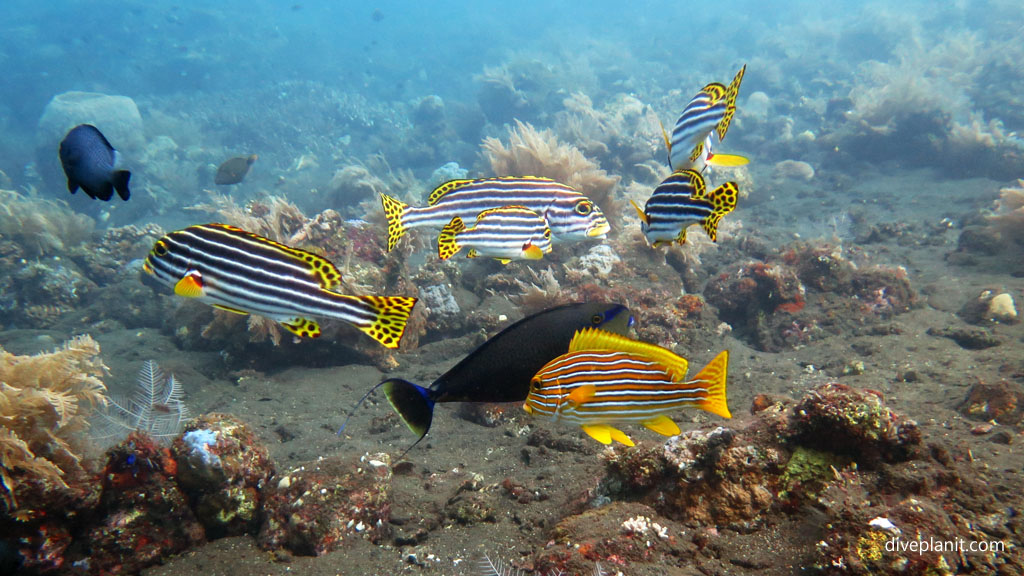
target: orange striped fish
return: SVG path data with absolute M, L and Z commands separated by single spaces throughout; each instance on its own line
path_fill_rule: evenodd
M 723 351 L 692 379 L 686 379 L 688 361 L 664 348 L 593 328 L 576 331 L 568 352 L 549 362 L 533 377 L 524 408 L 531 415 L 580 425 L 585 433 L 604 444 L 610 444 L 613 440 L 629 446 L 635 445 L 626 434 L 611 425 L 621 423 L 638 423 L 662 435 L 671 436 L 679 434 L 681 429 L 666 415 L 684 407 L 696 407 L 726 418 L 731 418 L 726 399 L 726 383 L 728 351 Z

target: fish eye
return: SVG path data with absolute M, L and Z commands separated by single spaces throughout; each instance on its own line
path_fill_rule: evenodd
M 168 251 L 166 244 L 162 241 L 158 241 L 154 246 L 153 250 L 154 254 L 161 257 L 167 255 Z
M 599 314 L 594 314 L 591 319 L 591 322 L 596 325 L 601 324 L 603 320 L 603 315 Z
M 576 213 L 582 216 L 587 216 L 593 211 L 593 207 L 592 203 L 586 200 L 581 200 L 575 205 L 574 210 Z
M 550 239 L 552 234 L 550 229 L 545 229 L 543 236 L 546 239 Z
M 540 380 L 537 378 L 533 378 L 530 383 L 530 389 L 534 392 L 539 390 L 540 386 Z

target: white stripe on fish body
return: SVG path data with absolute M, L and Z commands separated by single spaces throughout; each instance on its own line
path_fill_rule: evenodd
M 726 112 L 726 103 L 724 99 L 715 104 L 710 103 L 710 97 L 702 91 L 688 104 L 676 123 L 671 136 L 671 167 L 675 170 L 692 167 L 689 158 L 695 147 L 709 137 L 724 117 Z

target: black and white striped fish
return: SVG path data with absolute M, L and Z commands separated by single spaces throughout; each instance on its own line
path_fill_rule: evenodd
M 540 259 L 552 250 L 551 231 L 544 219 L 535 212 L 523 206 L 507 206 L 484 211 L 479 214 L 473 227 L 468 229 L 461 218 L 457 216 L 441 231 L 438 240 L 439 257 L 443 260 L 448 259 L 464 247 L 469 247 L 468 257 L 472 258 L 484 256 L 493 257 L 506 264 L 512 260 L 527 259 Z
M 727 405 L 726 386 L 728 351 L 723 351 L 692 379 L 686 379 L 688 364 L 685 359 L 664 348 L 593 328 L 587 328 L 577 332 L 566 353 L 547 363 L 533 378 L 524 409 L 534 416 L 580 425 L 585 433 L 602 443 L 609 444 L 614 440 L 629 446 L 634 445 L 631 439 L 612 424 L 625 423 L 638 423 L 662 435 L 671 436 L 679 434 L 681 429 L 666 415 L 682 408 L 695 407 L 726 418 L 732 418 Z
M 738 197 L 738 188 L 736 182 L 727 182 L 707 194 L 705 181 L 701 174 L 693 170 L 686 169 L 674 172 L 655 189 L 642 211 L 636 203 L 631 201 L 641 220 L 642 231 L 647 239 L 655 248 L 672 242 L 685 243 L 687 227 L 700 223 L 712 241 L 717 241 L 717 230 L 721 218 L 735 209 Z
M 717 82 L 706 84 L 686 106 L 674 126 L 671 137 L 664 135 L 666 145 L 668 149 L 669 166 L 674 170 L 685 168 L 703 168 L 698 164 L 717 165 L 732 166 L 746 164 L 746 159 L 740 156 L 720 154 L 714 155 L 710 153 L 710 134 L 716 131 L 719 142 L 723 140 L 735 113 L 736 99 L 745 71 L 745 64 L 737 73 L 729 87 Z
M 511 205 L 523 206 L 544 217 L 556 240 L 576 240 L 588 238 L 603 238 L 610 229 L 607 219 L 596 204 L 574 188 L 547 178 L 535 177 L 496 177 L 481 179 L 448 181 L 437 188 L 429 195 L 427 206 L 421 207 L 411 206 L 385 194 L 380 194 L 388 224 L 388 251 L 392 249 L 409 228 L 423 227 L 441 230 L 456 217 L 472 223 L 484 211 Z
M 397 348 L 403 335 L 409 315 L 417 299 L 413 297 L 351 296 L 331 291 L 341 282 L 341 273 L 330 261 L 314 254 L 282 244 L 229 225 L 213 223 L 193 226 L 167 234 L 156 242 L 145 261 L 143 269 L 183 297 L 196 298 L 217 308 L 240 314 L 257 314 L 276 320 L 296 336 L 315 337 L 320 335 L 320 326 L 309 317 L 322 317 L 348 322 L 388 348 Z

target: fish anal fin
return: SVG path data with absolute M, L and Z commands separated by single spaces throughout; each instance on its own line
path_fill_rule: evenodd
M 591 384 L 586 384 L 576 388 L 568 395 L 567 399 L 575 405 L 581 405 L 595 397 L 596 391 L 595 385 Z
M 386 194 L 380 193 L 383 207 L 388 225 L 387 252 L 393 250 L 399 239 L 405 234 L 406 229 L 403 218 L 410 208 L 410 206 L 401 201 Z
M 731 418 L 731 414 L 727 405 L 726 385 L 727 375 L 727 367 L 729 354 L 727 350 L 720 353 L 688 383 L 707 389 L 707 396 L 697 404 L 701 409 L 725 418 Z
M 680 430 L 677 424 L 665 415 L 660 415 L 651 420 L 641 423 L 647 428 L 655 432 L 664 436 L 674 436 L 680 434 Z
M 281 324 L 290 332 L 296 336 L 310 338 L 315 338 L 320 336 L 321 330 L 317 322 L 306 318 L 298 317 L 287 321 L 282 321 Z
M 635 446 L 635 445 L 631 438 L 620 430 L 611 426 L 607 426 L 611 439 L 629 447 Z
M 678 235 L 675 240 L 680 246 L 686 243 L 687 235 L 687 228 L 685 225 L 680 231 Z
M 662 365 L 675 381 L 683 379 L 687 373 L 688 365 L 687 360 L 662 347 L 656 345 L 638 341 L 607 331 L 589 327 L 577 331 L 569 346 L 569 353 L 584 350 L 610 350 L 637 354 Z
M 202 274 L 199 271 L 193 270 L 187 273 L 174 285 L 174 292 L 179 296 L 190 298 L 199 298 L 204 295 Z
M 450 258 L 461 250 L 461 246 L 457 243 L 457 235 L 467 229 L 461 217 L 455 216 L 441 231 L 438 238 L 438 254 L 440 259 L 445 260 Z
M 218 309 L 228 312 L 241 315 L 248 315 L 249 312 L 220 304 L 212 304 L 212 306 Z

